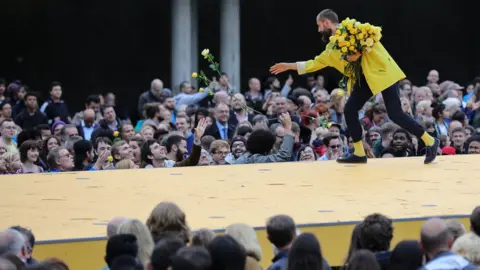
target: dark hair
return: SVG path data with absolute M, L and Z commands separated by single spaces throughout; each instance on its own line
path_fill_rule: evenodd
M 434 103 L 436 104 L 432 104 L 433 109 L 432 110 L 432 116 L 437 120 L 442 117 L 443 111 L 445 110 L 446 106 L 444 104 L 440 103 Z
M 173 145 L 177 145 L 181 143 L 181 141 L 186 140 L 183 136 L 177 135 L 171 135 L 167 138 L 166 143 L 166 148 L 167 152 L 171 152 Z
M 75 153 L 74 158 L 74 170 L 76 171 L 80 171 L 84 170 L 85 166 L 83 163 L 87 157 L 87 154 L 93 150 L 93 147 L 90 141 L 84 140 L 80 140 L 76 142 L 75 142 L 73 146 L 74 152 Z
M 151 119 L 155 117 L 160 111 L 160 107 L 156 104 L 147 104 L 149 105 L 145 106 L 145 115 L 147 119 Z
M 168 130 L 160 129 L 158 130 L 156 130 L 153 136 L 154 139 L 158 141 L 161 141 L 165 136 L 169 134 L 169 131 Z
M 41 150 L 41 155 L 44 160 L 46 160 L 49 150 L 48 152 L 48 141 L 52 139 L 52 138 L 56 140 L 59 147 L 60 146 L 62 145 L 61 140 L 57 137 L 52 135 L 43 140 L 42 146 L 43 144 L 42 152 Z
M 185 246 L 185 242 L 176 237 L 170 236 L 160 240 L 156 245 L 151 256 L 151 260 L 152 270 L 167 270 L 171 263 L 171 257 L 174 256 L 179 249 Z
M 227 235 L 221 235 L 223 236 L 218 236 L 213 239 L 208 246 L 212 261 L 212 266 L 211 264 L 210 270 L 244 270 L 246 262 L 247 257 L 245 249 L 235 240 L 231 236 Z
M 276 141 L 276 136 L 269 130 L 261 129 L 257 129 L 251 133 L 247 141 L 247 143 L 246 148 L 249 153 L 254 154 L 268 155 L 271 151 Z
M 212 262 L 211 257 L 207 249 L 202 247 L 182 247 L 177 251 L 176 256 L 181 258 L 192 264 L 194 267 L 194 269 L 207 269 L 210 267 Z
M 20 157 L 21 162 L 24 163 L 28 160 L 28 151 L 31 150 L 39 150 L 38 144 L 37 141 L 31 140 L 26 140 L 21 144 L 19 149 Z
M 388 270 L 416 270 L 420 268 L 423 264 L 423 257 L 424 255 L 422 249 L 419 244 L 418 240 L 404 240 L 397 244 L 392 253 L 390 259 L 389 266 Z
M 386 106 L 380 103 L 374 103 L 366 109 L 365 114 L 365 115 L 368 119 L 372 121 L 373 119 L 374 114 L 385 113 L 386 113 Z
M 198 108 L 195 114 L 195 126 L 197 126 L 199 121 L 199 116 L 201 116 L 201 115 L 205 117 L 205 118 L 210 116 L 210 114 L 208 110 L 208 109 L 201 107 L 199 108 Z
M 2 85 L 6 86 L 6 82 L 5 78 L 0 78 L 0 85 Z
M 240 136 L 244 136 L 249 133 L 252 133 L 252 128 L 248 126 L 240 126 L 237 131 L 237 135 Z
M 206 248 L 211 241 L 215 238 L 215 234 L 212 230 L 206 229 L 201 229 L 193 233 L 192 240 L 192 246 L 204 247 Z
M 473 135 L 469 138 L 468 138 L 464 144 L 464 153 L 468 153 L 468 151 L 469 147 L 472 142 L 480 142 L 480 135 Z M 480 220 L 478 221 L 480 222 Z M 480 223 L 478 224 L 480 225 Z M 480 230 L 480 227 L 479 228 Z M 480 231 L 479 232 L 480 234 Z
M 119 234 L 109 238 L 107 243 L 106 250 L 105 261 L 110 268 L 112 263 L 117 257 L 124 255 L 128 255 L 133 257 L 137 257 L 138 252 L 138 248 L 137 239 L 135 235 L 129 234 Z
M 35 244 L 35 237 L 33 233 L 30 229 L 17 225 L 18 226 L 13 226 L 9 228 L 17 231 L 21 233 L 25 236 L 27 237 L 30 247 L 33 248 Z
M 137 260 L 137 258 L 130 255 L 121 255 L 112 260 L 111 264 L 109 268 L 109 269 L 114 270 L 144 270 L 144 268 L 142 264 Z
M 393 134 L 391 135 L 393 136 L 398 133 L 402 133 L 406 135 L 407 139 L 411 145 L 412 141 L 412 137 L 408 131 L 405 129 L 401 128 L 396 130 L 395 130 Z
M 45 130 L 49 130 L 49 131 L 51 130 L 49 125 L 47 124 L 40 124 L 36 126 L 35 129 L 36 130 L 40 131 Z
M 454 128 L 451 132 L 452 138 L 453 136 L 453 134 L 459 132 L 463 132 L 461 133 L 466 134 L 465 129 L 462 127 L 456 127 L 458 128 Z
M 92 103 L 100 103 L 100 99 L 99 95 L 93 94 L 95 95 L 90 95 L 86 98 L 85 103 L 87 105 L 91 104 Z
M 60 82 L 58 81 L 53 81 L 50 86 L 50 93 L 54 87 L 60 86 L 60 87 L 62 86 Z
M 354 252 L 355 252 L 358 250 L 362 249 L 361 242 L 360 243 L 361 237 L 361 223 L 355 225 L 352 231 L 349 249 L 347 254 L 347 258 L 345 259 L 345 263 L 349 264 L 348 263 Z
M 368 250 L 363 249 L 355 252 L 353 254 L 348 263 L 348 265 L 347 270 L 379 270 L 381 269 L 374 254 L 372 252 Z
M 385 251 L 389 250 L 391 241 L 393 237 L 393 231 L 392 220 L 387 217 L 383 215 L 378 213 L 374 213 L 366 217 L 361 224 L 361 239 L 360 241 L 363 248 L 369 250 L 373 252 L 378 252 Z
M 338 16 L 333 10 L 329 9 L 323 9 L 317 16 L 317 20 L 329 20 L 333 23 L 339 23 L 339 19 Z
M 101 127 L 99 128 L 98 128 L 92 132 L 91 139 L 92 142 L 95 142 L 95 150 L 97 147 L 97 140 L 100 138 L 108 139 L 110 141 L 110 145 L 112 145 L 112 142 L 115 138 L 113 131 L 109 128 L 107 127 Z
M 29 92 L 26 93 L 24 97 L 25 102 L 29 96 L 32 96 L 38 99 L 37 93 L 36 95 L 34 92 L 29 91 Z
M 107 137 L 99 137 L 94 141 L 94 145 L 93 146 L 95 150 L 97 149 L 99 144 L 102 143 L 107 144 L 111 146 L 113 145 L 112 141 Z
M 0 111 L 4 109 L 3 108 L 7 105 L 11 105 L 10 106 L 12 105 L 8 102 L 4 102 L 0 104 Z
M 152 161 L 147 157 L 153 154 L 152 153 L 150 147 L 152 145 L 156 143 L 160 143 L 158 141 L 153 139 L 149 139 L 142 144 L 141 149 L 141 157 L 142 167 L 143 167 L 149 164 L 151 165 L 152 163 Z
M 267 238 L 274 246 L 278 248 L 282 248 L 290 244 L 295 237 L 296 233 L 296 228 L 294 220 L 290 216 L 286 215 L 275 215 L 277 216 L 270 217 L 266 224 Z
M 465 123 L 466 114 L 463 111 L 459 110 L 455 112 L 451 117 L 451 121 L 456 121 L 454 120 L 458 121 L 463 124 L 464 123 Z
M 339 136 L 335 134 L 330 134 L 332 135 L 329 135 L 323 138 L 323 143 L 327 148 L 329 145 L 330 141 L 336 139 L 340 139 L 340 137 Z
M 17 145 L 21 146 L 23 143 L 24 142 L 28 140 L 41 140 L 41 133 L 39 130 L 33 129 L 26 129 L 28 130 L 24 130 L 17 135 Z
M 317 239 L 314 234 L 310 233 L 303 233 L 297 237 L 293 243 L 289 251 L 288 258 L 288 270 L 323 270 L 324 268 L 322 253 L 319 241 Z
M 301 154 L 307 147 L 310 147 L 313 151 L 314 157 L 316 161 L 318 159 L 318 155 L 314 149 L 315 148 L 309 145 L 302 145 L 298 151 L 297 153 L 296 160 L 300 160 Z
M 471 229 L 476 235 L 480 236 L 480 206 L 477 206 L 472 212 L 470 216 L 470 221 Z

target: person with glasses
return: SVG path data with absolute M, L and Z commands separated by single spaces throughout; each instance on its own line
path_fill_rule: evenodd
M 47 160 L 50 169 L 49 172 L 61 172 L 70 171 L 73 169 L 74 165 L 73 161 L 73 157 L 67 149 L 63 147 L 58 147 L 53 149 L 48 153 Z
M 343 149 L 342 142 L 338 134 L 331 133 L 331 134 L 326 135 L 323 140 L 323 142 L 326 148 L 326 152 L 323 156 L 318 159 L 321 161 L 332 160 L 336 160 L 342 156 L 343 154 Z
M 214 140 L 210 146 L 210 153 L 212 157 L 213 160 L 212 165 L 223 165 L 228 164 L 225 160 L 230 153 L 230 146 L 228 142 L 223 140 Z

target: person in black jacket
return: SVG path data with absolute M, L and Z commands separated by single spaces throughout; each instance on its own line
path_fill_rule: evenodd
M 26 107 L 15 119 L 15 123 L 23 129 L 31 129 L 41 124 L 48 124 L 48 120 L 46 116 L 38 110 L 37 96 L 33 93 L 27 93 L 25 96 L 25 101 Z

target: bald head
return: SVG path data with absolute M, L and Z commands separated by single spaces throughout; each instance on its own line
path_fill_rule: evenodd
M 16 255 L 19 257 L 22 257 L 22 250 L 23 252 L 26 244 L 26 239 L 23 234 L 13 229 L 7 229 L 7 230 L 0 232 L 0 256 L 8 253 Z
M 118 228 L 125 222 L 128 221 L 128 218 L 124 217 L 114 217 L 107 225 L 107 237 L 109 238 L 115 235 L 117 235 Z
M 432 254 L 439 251 L 448 250 L 452 242 L 452 237 L 449 232 L 448 227 L 445 221 L 441 219 L 437 218 L 433 218 L 426 221 L 422 227 L 421 232 L 421 241 L 422 247 L 426 253 Z
M 218 104 L 222 103 L 226 104 L 230 104 L 230 96 L 224 91 L 220 91 L 214 94 L 214 100 L 215 104 Z
M 95 111 L 92 109 L 86 109 L 84 112 L 84 121 L 89 123 L 94 121 L 95 119 Z
M 151 93 L 155 96 L 160 97 L 163 89 L 163 82 L 159 79 L 154 79 L 151 83 Z

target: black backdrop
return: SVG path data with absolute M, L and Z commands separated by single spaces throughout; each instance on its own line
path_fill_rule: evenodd
M 134 108 L 139 93 L 148 89 L 151 78 L 160 77 L 170 88 L 171 14 L 171 0 L 67 0 L 1 0 L 0 5 L 0 76 L 9 80 L 20 79 L 45 97 L 51 80 L 60 80 L 64 85 L 64 96 L 73 111 L 81 110 L 86 94 L 112 91 L 116 93 L 118 101 L 127 107 Z M 278 61 L 306 60 L 320 52 L 325 47 L 316 31 L 315 16 L 322 8 L 331 8 L 337 11 L 341 18 L 348 16 L 384 27 L 383 43 L 411 80 L 418 84 L 422 84 L 429 69 L 435 68 L 439 70 L 442 78 L 452 79 L 464 84 L 480 73 L 480 40 L 478 34 L 475 10 L 464 1 L 440 0 L 413 0 L 391 1 L 377 0 L 355 1 L 349 0 L 328 2 L 316 0 L 286 1 L 269 0 L 241 0 L 241 21 L 242 83 L 244 90 L 249 77 L 254 76 L 265 78 L 270 65 Z M 215 55 L 219 55 L 220 42 L 219 35 L 220 0 L 198 0 L 199 12 L 199 50 L 207 46 Z M 330 87 L 335 87 L 334 82 L 340 75 L 328 68 L 325 72 Z M 296 85 L 301 85 L 306 80 L 294 76 Z

